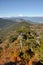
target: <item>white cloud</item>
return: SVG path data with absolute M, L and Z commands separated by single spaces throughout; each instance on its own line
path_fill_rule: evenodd
M 43 17 L 43 15 L 28 15 L 19 14 L 16 16 L 22 17 L 26 17 L 24 16 L 31 17 Z
M 23 17 L 24 15 L 23 14 L 19 14 L 18 16 Z

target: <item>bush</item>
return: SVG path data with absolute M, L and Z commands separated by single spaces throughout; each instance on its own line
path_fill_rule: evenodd
M 0 47 L 0 55 L 1 53 L 3 49 L 4 48 Z
M 9 48 L 9 44 L 8 43 L 5 47 L 5 49 Z
M 17 38 L 16 36 L 10 36 L 9 42 L 11 43 L 15 41 Z
M 1 38 L 0 40 L 0 44 L 3 42 Z
M 22 51 L 21 53 L 20 51 L 19 56 L 22 57 L 24 53 Z
M 1 48 L 0 46 L 0 50 L 3 50 L 2 46 Z
M 27 40 L 27 37 L 25 33 L 23 36 L 23 39 Z

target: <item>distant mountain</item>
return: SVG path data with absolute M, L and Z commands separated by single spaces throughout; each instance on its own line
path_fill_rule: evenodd
M 8 20 L 19 22 L 21 22 L 25 20 L 23 18 L 15 17 L 10 17 L 12 18 L 8 18 Z
M 0 18 L 0 28 L 4 28 L 5 26 L 5 28 L 11 25 L 16 23 L 16 22 L 11 20 Z
M 12 17 L 10 18 L 0 18 L 0 29 L 3 28 L 4 28 L 8 27 L 12 25 L 16 25 L 18 23 L 23 22 L 27 22 L 32 24 L 35 23 L 35 24 L 38 23 L 43 23 L 43 17 Z
M 22 26 L 29 26 L 30 25 L 30 21 L 26 22 L 26 20 L 17 18 L 7 18 L 9 19 L 5 18 L 7 19 L 3 18 L 0 18 L 0 33 L 1 35 L 3 31 L 3 35 L 6 31 L 7 32 L 13 31 L 21 27 Z
M 43 23 L 43 17 L 23 17 L 23 19 L 33 21 L 31 22 L 39 23 Z
M 43 23 L 43 17 L 29 17 L 23 16 L 25 17 L 16 17 L 6 18 L 13 21 L 16 21 L 20 22 L 24 20 L 28 21 L 29 19 L 31 23 Z
M 15 17 L 17 18 L 13 17 L 11 18 L 0 18 L 0 28 L 4 28 L 8 27 L 12 25 L 17 25 L 17 23 L 24 22 L 33 23 L 29 20 L 26 20 L 22 18 L 17 17 L 19 18 Z
M 0 35 L 2 35 L 2 36 L 6 34 L 11 32 L 12 31 L 16 31 L 14 30 L 18 29 L 23 26 L 28 27 L 31 25 L 30 21 L 28 21 L 23 19 L 15 18 L 11 19 L 7 19 L 3 18 L 5 19 L 1 18 L 0 19 Z

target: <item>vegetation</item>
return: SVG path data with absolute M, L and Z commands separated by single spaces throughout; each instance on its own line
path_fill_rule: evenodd
M 3 42 L 1 38 L 0 40 L 0 44 Z
M 40 30 L 38 29 L 38 27 L 35 26 L 35 24 L 34 25 L 27 22 L 25 21 L 18 23 L 16 25 L 14 24 L 8 27 L 6 26 L 6 29 L 4 28 L 4 31 L 2 27 L 1 32 L 0 32 L 0 37 L 2 37 L 2 38 L 0 38 L 0 57 L 1 57 L 1 61 L 5 63 L 6 60 L 9 61 L 6 59 L 6 57 L 9 58 L 10 61 L 17 62 L 18 63 L 19 60 L 21 62 L 21 65 L 23 63 L 24 65 L 26 65 L 26 64 L 29 65 L 28 63 L 31 61 L 32 63 L 34 59 L 34 62 L 39 61 L 40 60 L 41 63 L 43 63 L 43 34 L 42 34 L 42 30 L 41 30 L 41 33 Z M 37 54 L 39 55 L 37 56 Z M 3 59 L 5 60 L 3 61 Z M 39 24 L 37 25 L 38 26 Z M 3 40 L 3 39 L 5 39 Z M 41 27 L 41 26 L 40 27 Z M 37 29 L 38 29 L 38 30 Z M 38 58 L 38 59 L 37 59 Z M 36 60 L 35 60 L 36 59 Z M 19 64 L 18 65 L 19 65 Z
M 17 37 L 15 36 L 10 36 L 9 42 L 11 43 L 15 41 L 16 39 L 17 41 Z

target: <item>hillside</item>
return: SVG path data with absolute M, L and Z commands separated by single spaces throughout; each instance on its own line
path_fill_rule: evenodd
M 1 19 L 0 22 L 0 36 L 3 37 L 4 37 L 9 34 L 13 32 L 17 29 L 18 29 L 22 26 L 27 26 L 28 28 L 31 24 L 30 23 L 23 20 L 20 20 L 23 22 L 17 22 L 19 21 L 15 22 L 17 21 L 11 21 L 7 19 Z
M 1 27 L 0 34 L 0 65 L 43 65 L 43 24 L 36 24 L 30 23 L 30 21 L 27 22 L 26 20 L 20 20 L 23 22 L 19 22 L 12 20 L 14 21 L 10 20 L 6 19 L 7 20 L 1 19 L 0 20 L 0 29 Z
M 8 26 L 16 23 L 16 21 L 12 21 L 7 19 L 1 18 L 0 19 L 0 28 L 4 28 L 8 27 Z

